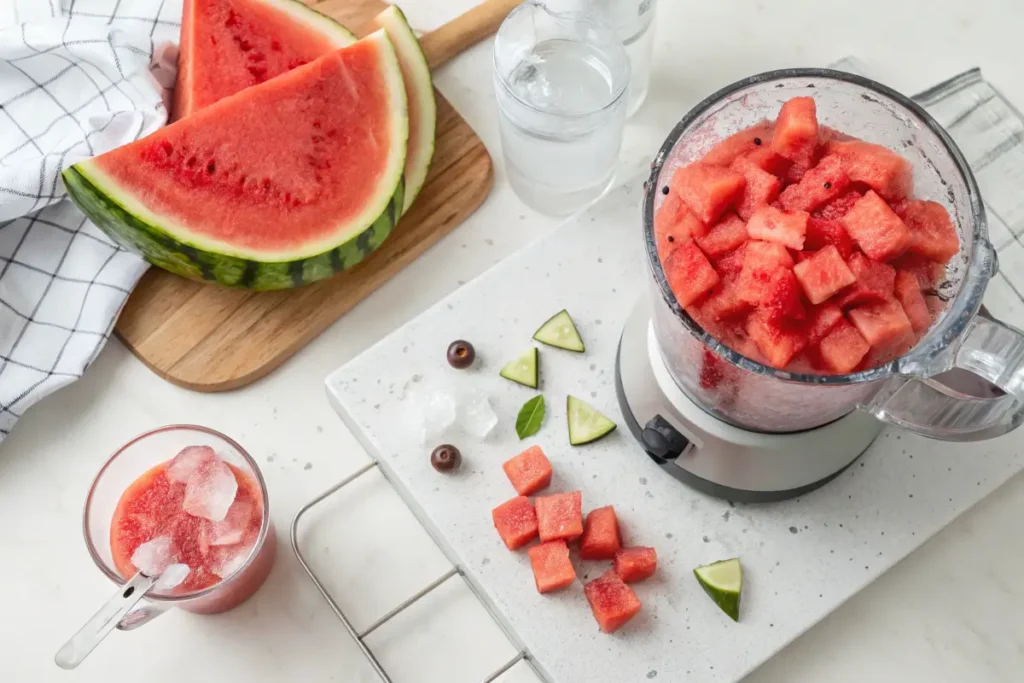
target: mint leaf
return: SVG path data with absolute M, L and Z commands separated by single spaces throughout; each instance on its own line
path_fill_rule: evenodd
M 545 404 L 543 395 L 539 395 L 525 402 L 519 412 L 516 421 L 516 432 L 521 440 L 533 435 L 538 432 L 545 416 Z

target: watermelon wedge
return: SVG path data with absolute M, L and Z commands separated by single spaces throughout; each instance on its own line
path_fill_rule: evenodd
M 405 88 L 396 53 L 385 31 L 378 31 L 359 42 L 220 101 L 141 140 L 70 167 L 62 173 L 69 195 L 88 217 L 123 247 L 140 253 L 152 263 L 186 277 L 257 290 L 284 289 L 320 280 L 358 263 L 382 243 L 396 223 L 404 203 L 403 175 L 408 128 Z
M 356 43 L 356 37 L 339 23 L 296 0 L 186 0 L 183 9 L 179 54 L 179 74 L 173 97 L 172 120 L 182 118 L 248 87 L 264 82 L 340 48 Z

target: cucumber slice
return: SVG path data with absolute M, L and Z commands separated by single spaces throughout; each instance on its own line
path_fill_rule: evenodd
M 717 562 L 694 569 L 694 573 L 699 583 L 711 599 L 734 621 L 738 621 L 743 580 L 742 568 L 738 558 L 734 558 Z
M 599 439 L 616 429 L 616 424 L 587 403 L 571 395 L 567 399 L 567 414 L 569 437 L 570 444 L 575 446 L 590 443 Z
M 581 337 L 572 319 L 566 310 L 562 310 L 544 323 L 534 334 L 533 339 L 547 345 L 575 352 L 585 352 L 585 347 Z
M 531 347 L 530 349 L 503 367 L 499 374 L 503 377 L 512 381 L 534 389 L 538 388 L 538 351 L 535 347 Z

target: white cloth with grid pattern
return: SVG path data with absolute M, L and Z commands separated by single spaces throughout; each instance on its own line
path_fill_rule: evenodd
M 164 46 L 178 39 L 182 0 L 15 0 L 0 12 L 0 442 L 7 435 L 20 415 L 36 401 L 77 379 L 100 352 L 128 295 L 147 267 L 143 260 L 115 246 L 66 198 L 59 176 L 61 168 L 150 134 L 167 121 L 167 85 L 173 82 L 173 53 Z

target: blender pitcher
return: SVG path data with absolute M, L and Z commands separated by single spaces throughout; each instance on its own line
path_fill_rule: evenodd
M 756 75 L 729 86 L 707 98 L 688 113 L 667 138 L 652 167 L 643 208 L 653 336 L 669 374 L 679 389 L 703 410 L 729 425 L 756 432 L 786 434 L 822 427 L 857 409 L 926 437 L 966 442 L 1002 435 L 1024 422 L 1024 336 L 1020 331 L 978 315 L 986 285 L 997 271 L 996 253 L 989 241 L 985 212 L 972 171 L 947 133 L 917 103 L 885 86 L 859 76 L 826 69 L 790 69 Z M 782 103 L 801 94 L 815 97 L 820 124 L 897 151 L 913 163 L 916 197 L 942 203 L 949 211 L 959 235 L 961 251 L 947 266 L 946 278 L 937 293 L 948 302 L 945 310 L 915 347 L 902 356 L 872 369 L 841 375 L 802 374 L 778 370 L 755 361 L 718 342 L 682 309 L 669 287 L 657 253 L 653 222 L 664 188 L 677 167 L 694 161 L 723 137 L 776 115 Z M 989 392 L 964 393 L 942 380 L 954 369 L 970 372 L 993 386 Z M 716 382 L 706 381 L 707 363 L 714 364 Z

